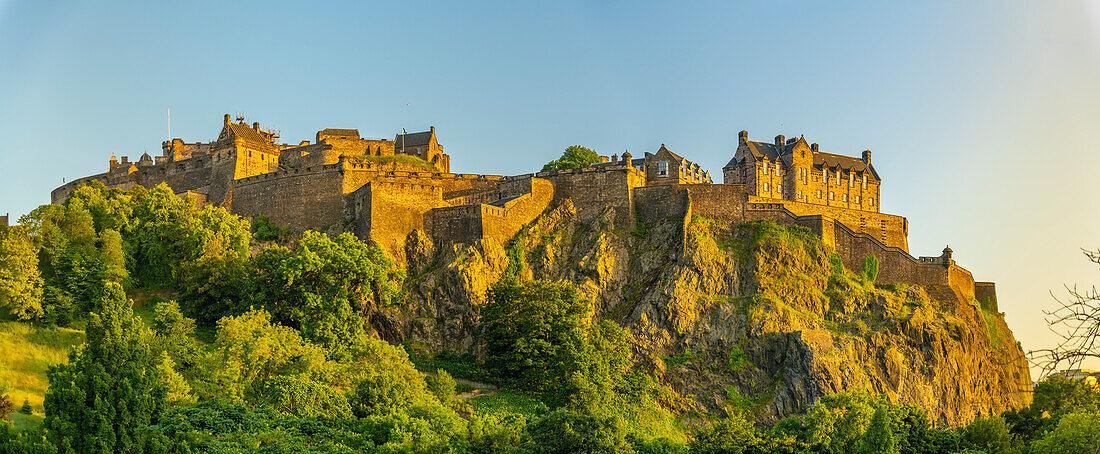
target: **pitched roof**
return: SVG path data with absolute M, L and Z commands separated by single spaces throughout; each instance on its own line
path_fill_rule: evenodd
M 677 154 L 666 148 L 665 144 L 661 144 L 661 146 L 659 150 L 655 153 L 653 154 L 658 154 L 662 151 L 664 151 L 670 154 L 676 161 L 680 162 L 685 161 L 683 157 Z
M 245 124 L 233 123 L 229 123 L 228 126 L 233 135 L 243 140 L 263 144 L 268 144 L 271 142 L 265 138 L 251 127 Z
M 395 147 L 399 150 L 402 146 L 409 147 L 429 145 L 432 131 L 421 132 L 402 134 L 398 134 L 395 139 Z
M 873 166 L 866 163 L 860 158 L 818 151 L 813 153 L 814 166 L 822 166 L 831 168 L 838 167 L 844 170 L 859 172 L 868 171 L 876 179 L 880 179 Z M 781 160 L 789 164 L 791 160 L 791 151 L 803 138 L 788 140 L 782 147 L 781 153 L 773 143 L 746 141 L 746 148 L 755 161 L 766 158 L 770 161 L 777 161 Z M 732 167 L 738 165 L 735 157 L 726 164 L 725 168 Z
M 359 130 L 355 129 L 329 128 L 319 131 L 317 134 L 318 137 L 325 136 L 348 137 L 360 138 Z

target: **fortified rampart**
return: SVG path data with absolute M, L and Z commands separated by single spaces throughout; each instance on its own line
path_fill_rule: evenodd
M 834 246 L 848 268 L 859 271 L 865 258 L 873 255 L 881 263 L 877 282 L 922 284 L 945 297 L 951 292 L 963 299 L 976 298 L 988 307 L 997 307 L 993 283 L 975 283 L 970 273 L 953 262 L 949 248 L 941 256 L 916 258 L 908 254 L 908 221 L 903 217 L 878 212 L 880 180 L 866 151 L 860 159 L 820 152 L 816 145 L 778 135 L 774 144 L 750 141 L 742 131 L 736 153 L 723 173 L 732 184 L 710 184 L 709 172 L 665 147 L 635 160 L 628 152 L 588 167 L 505 177 L 501 176 L 449 173 L 450 159 L 437 140 L 435 128 L 423 132 L 395 135 L 394 140 L 361 138 L 357 129 L 327 129 L 317 132 L 315 144 L 305 140 L 294 146 L 274 143 L 279 134 L 245 124 L 242 117 L 233 123 L 226 114 L 219 137 L 208 143 L 173 140 L 162 143 L 162 157 L 144 155 L 137 161 L 111 158 L 107 172 L 75 180 L 52 191 L 52 202 L 61 204 L 75 187 L 96 179 L 111 188 L 152 187 L 166 182 L 176 193 L 199 204 L 216 204 L 244 216 L 265 215 L 273 222 L 296 230 L 339 228 L 377 243 L 403 262 L 405 238 L 414 230 L 426 231 L 435 241 L 466 242 L 491 238 L 506 242 L 549 207 L 570 199 L 581 222 L 590 222 L 610 209 L 620 226 L 671 218 L 688 222 L 694 214 L 734 223 L 764 219 L 808 227 Z M 835 192 L 844 189 L 863 191 L 853 196 Z

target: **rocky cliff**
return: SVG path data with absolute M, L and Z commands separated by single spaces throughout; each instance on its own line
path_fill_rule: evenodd
M 735 408 L 751 410 L 764 422 L 804 412 L 822 395 L 848 390 L 863 390 L 926 408 L 933 419 L 950 424 L 965 423 L 980 413 L 1022 407 L 1030 401 L 1030 375 L 1020 348 L 1001 316 L 945 288 L 874 284 L 875 263 L 868 263 L 865 270 L 845 270 L 834 251 L 808 230 L 762 222 L 733 226 L 702 217 L 672 218 L 651 224 L 618 222 L 611 211 L 588 222 L 580 222 L 568 201 L 538 217 L 507 244 L 488 240 L 467 244 L 434 244 L 421 231 L 412 232 L 406 242 L 409 294 L 405 306 L 370 310 L 368 316 L 377 333 L 391 341 L 412 341 L 434 350 L 478 353 L 478 313 L 488 287 L 506 273 L 519 273 L 528 278 L 572 282 L 592 304 L 593 317 L 613 319 L 633 333 L 635 360 L 645 365 L 697 410 L 722 412 Z

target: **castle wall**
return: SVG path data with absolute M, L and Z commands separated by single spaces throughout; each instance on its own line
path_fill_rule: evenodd
M 995 287 L 995 283 L 991 282 L 975 282 L 975 298 L 985 307 L 989 308 L 995 313 L 999 312 Z
M 423 180 L 419 183 L 376 181 L 370 182 L 349 196 L 352 205 L 355 211 L 356 233 L 360 238 L 372 240 L 388 251 L 398 262 L 404 262 L 404 242 L 407 235 L 415 229 L 428 230 L 431 224 L 425 225 L 426 214 L 432 209 L 447 206 L 442 199 L 442 187 L 430 180 Z
M 907 238 L 908 232 L 908 224 L 906 218 L 899 216 L 858 210 L 804 203 L 786 200 L 779 200 L 761 197 L 749 197 L 749 202 L 758 203 L 779 203 L 796 215 L 802 216 L 809 215 L 822 215 L 838 220 L 851 229 L 871 235 L 884 244 L 897 247 L 908 252 Z
M 632 223 L 634 216 L 633 189 L 645 186 L 646 178 L 644 173 L 628 165 L 588 167 L 578 169 L 566 169 L 550 172 L 539 172 L 535 176 L 551 181 L 555 187 L 555 202 L 569 197 L 577 208 L 580 219 L 588 221 L 607 208 L 613 208 L 619 221 Z
M 345 220 L 345 199 L 342 189 L 342 178 L 339 165 L 327 165 L 269 173 L 233 181 L 232 212 L 243 215 L 265 214 L 274 224 L 285 225 L 296 230 L 319 229 L 326 225 L 333 226 L 342 224 Z

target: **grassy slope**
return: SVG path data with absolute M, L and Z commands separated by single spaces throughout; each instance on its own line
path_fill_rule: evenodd
M 8 386 L 10 395 L 17 409 L 21 407 L 24 399 L 28 399 L 34 408 L 34 414 L 29 416 L 16 413 L 11 415 L 17 430 L 32 427 L 41 423 L 43 416 L 43 400 L 48 384 L 46 373 L 49 366 L 65 362 L 70 348 L 84 341 L 84 331 L 64 328 L 52 329 L 34 327 L 28 323 L 14 322 L 0 322 L 0 352 L 4 352 L 0 357 L 0 384 Z
M 44 416 L 43 400 L 48 384 L 46 373 L 49 366 L 65 362 L 70 349 L 84 341 L 84 331 L 75 329 L 38 327 L 24 322 L 4 321 L 0 323 L 0 368 L 0 388 L 6 387 L 18 411 L 10 415 L 15 423 L 15 429 L 20 430 L 40 425 Z M 152 326 L 154 302 L 160 299 L 174 296 L 163 290 L 146 290 L 129 295 L 135 302 L 134 311 L 148 326 Z M 25 398 L 34 406 L 34 414 L 29 416 L 17 413 Z

